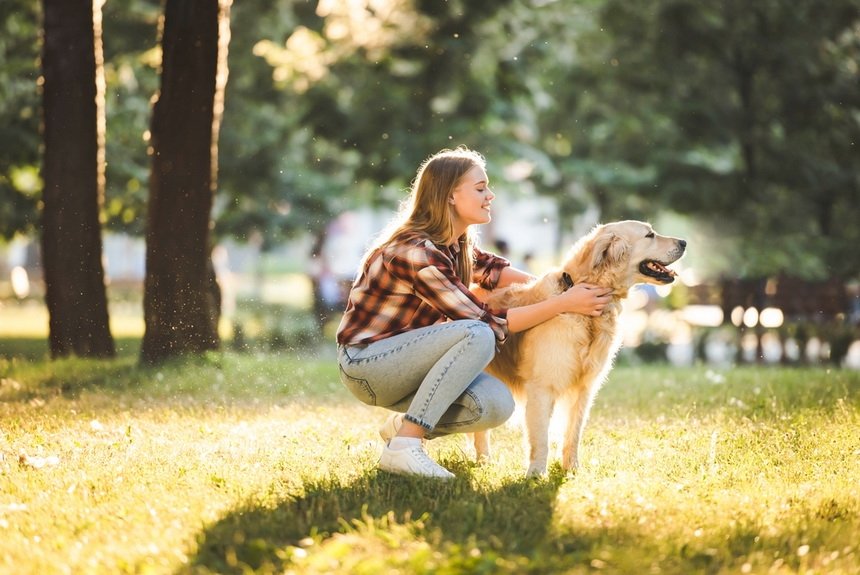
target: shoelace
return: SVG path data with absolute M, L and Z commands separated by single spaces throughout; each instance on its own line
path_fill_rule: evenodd
M 444 468 L 430 458 L 424 449 L 418 446 L 410 448 L 410 450 L 417 460 L 426 471 L 438 472 L 440 470 L 444 470 Z

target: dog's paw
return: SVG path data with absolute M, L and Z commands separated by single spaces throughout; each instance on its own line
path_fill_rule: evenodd
M 529 478 L 541 478 L 547 475 L 546 467 L 544 466 L 530 465 L 527 470 L 526 475 Z
M 484 463 L 490 459 L 490 448 L 489 433 L 485 431 L 483 432 L 478 432 L 474 433 L 472 440 L 477 462 Z
M 473 445 L 474 460 L 477 465 L 485 465 L 491 462 L 491 453 L 490 449 L 486 447 L 482 449 L 480 445 Z

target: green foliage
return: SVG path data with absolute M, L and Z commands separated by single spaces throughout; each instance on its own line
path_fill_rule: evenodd
M 495 134 L 476 132 L 498 103 L 494 82 L 503 63 L 489 57 L 483 40 L 490 31 L 480 24 L 492 20 L 508 3 L 483 1 L 463 3 L 418 2 L 410 19 L 403 16 L 383 24 L 391 30 L 382 45 L 379 38 L 360 30 L 361 23 L 355 23 L 354 44 L 346 49 L 347 53 L 332 64 L 327 75 L 307 90 L 310 107 L 305 119 L 318 136 L 328 139 L 347 151 L 358 150 L 362 158 L 356 176 L 384 185 L 393 181 L 403 187 L 425 156 L 442 147 L 463 144 L 475 146 Z M 398 8 L 408 10 L 410 2 L 398 2 Z M 332 43 L 326 47 L 327 51 L 344 49 Z M 336 12 L 328 16 L 328 21 L 339 16 Z
M 668 210 L 697 218 L 733 257 L 716 270 L 746 277 L 786 272 L 811 278 L 860 273 L 858 157 L 860 94 L 857 89 L 859 52 L 857 0 L 748 3 L 739 0 L 703 5 L 692 0 L 590 0 L 582 2 L 391 0 L 389 10 L 340 2 L 242 0 L 232 4 L 230 72 L 221 138 L 215 233 L 259 243 L 265 248 L 296 234 L 321 232 L 332 215 L 360 204 L 396 205 L 421 159 L 442 147 L 466 144 L 485 152 L 497 179 L 510 178 L 510 194 L 522 189 L 554 195 L 563 222 L 593 205 L 603 219 L 654 218 Z M 108 226 L 137 233 L 143 228 L 149 166 L 146 140 L 152 96 L 158 88 L 156 23 L 162 7 L 156 0 L 136 0 L 104 5 L 104 39 L 107 88 L 107 194 L 104 212 Z M 32 0 L 9 0 L 0 11 L 3 32 L 0 50 L 0 235 L 33 229 L 41 184 L 38 178 L 38 4 Z M 509 177 L 503 169 L 518 160 L 521 174 Z
M 590 95 L 579 99 L 575 121 L 603 130 L 591 133 L 579 150 L 584 169 L 580 172 L 598 191 L 607 183 L 653 202 L 649 212 L 669 208 L 719 223 L 723 234 L 739 240 L 738 276 L 768 274 L 784 271 L 809 278 L 860 273 L 860 261 L 854 248 L 856 227 L 848 223 L 859 218 L 858 156 L 854 149 L 860 129 L 856 119 L 860 104 L 856 87 L 859 44 L 855 30 L 860 14 L 860 6 L 853 0 L 831 3 L 825 11 L 817 2 L 721 3 L 707 5 L 684 1 L 621 2 L 609 0 L 600 7 L 597 30 L 582 37 L 584 58 L 570 72 L 581 77 Z M 601 202 L 611 217 L 631 207 L 615 197 Z M 603 166 L 610 167 L 611 178 L 604 178 Z
M 162 7 L 159 0 L 134 0 L 122 3 L 106 2 L 103 8 L 103 46 L 105 58 L 106 102 L 106 187 L 103 213 L 108 228 L 127 232 L 134 235 L 142 235 L 144 230 L 150 163 L 147 150 L 150 142 L 144 137 L 148 133 L 151 111 L 151 100 L 159 87 L 158 71 L 157 24 Z
M 40 13 L 37 3 L 27 0 L 7 0 L 0 7 L 0 239 L 9 239 L 18 232 L 29 233 L 35 229 L 37 221 L 36 205 L 43 185 L 39 175 L 39 149 L 40 141 L 39 123 L 40 98 L 37 89 L 39 74 L 39 25 Z
M 294 12 L 294 2 L 264 2 L 253 0 L 234 4 L 231 10 L 232 33 L 229 54 L 230 73 L 226 95 L 226 105 L 219 146 L 219 193 L 216 203 L 217 234 L 233 236 L 261 243 L 264 249 L 303 230 L 322 229 L 328 220 L 334 195 L 348 183 L 348 170 L 315 161 L 330 155 L 313 140 L 301 122 L 303 103 L 275 86 L 271 68 L 258 53 L 257 43 L 268 41 L 281 45 L 296 26 L 298 18 Z

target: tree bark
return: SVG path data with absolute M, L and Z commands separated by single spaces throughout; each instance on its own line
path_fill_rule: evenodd
M 43 77 L 44 151 L 43 174 L 44 182 L 41 242 L 47 305 L 49 313 L 49 344 L 52 358 L 74 354 L 85 357 L 109 357 L 115 354 L 114 342 L 110 332 L 102 254 L 99 213 L 104 191 L 104 100 L 101 41 L 101 7 L 91 0 L 43 0 L 44 36 L 42 59 Z
M 153 110 L 151 134 L 152 166 L 146 238 L 147 246 L 144 304 L 145 330 L 141 353 L 142 362 L 152 363 L 178 356 L 200 354 L 220 347 L 218 328 L 220 294 L 211 261 L 210 244 L 211 211 L 217 171 L 217 143 L 227 72 L 226 55 L 229 38 L 229 0 L 167 0 L 163 22 L 161 88 Z

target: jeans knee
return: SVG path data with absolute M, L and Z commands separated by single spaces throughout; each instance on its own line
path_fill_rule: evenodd
M 497 380 L 485 390 L 489 393 L 484 393 L 479 406 L 480 413 L 481 427 L 486 429 L 498 426 L 504 423 L 512 416 L 515 409 L 515 401 L 512 394 L 506 385 Z
M 476 321 L 469 326 L 470 345 L 475 347 L 474 352 L 487 358 L 487 363 L 492 360 L 496 349 L 496 339 L 491 327 L 487 323 Z

